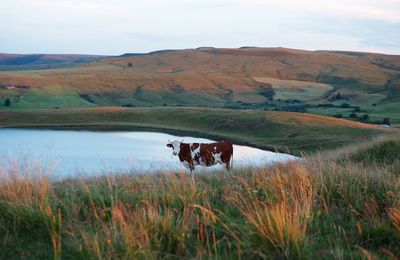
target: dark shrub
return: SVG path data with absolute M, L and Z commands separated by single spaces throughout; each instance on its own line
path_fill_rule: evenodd
M 387 125 L 391 125 L 390 118 L 386 117 L 388 118 L 384 118 L 382 122 L 383 124 Z
M 169 88 L 172 92 L 176 94 L 180 94 L 185 92 L 185 88 L 181 85 L 177 84 Z
M 318 104 L 318 107 L 336 107 L 336 105 L 332 104 L 328 104 L 330 103 L 326 104 Z
M 259 86 L 260 90 L 259 89 L 259 94 L 269 100 L 273 100 L 273 96 L 275 95 L 275 91 L 273 90 L 272 85 L 268 84 L 269 85 L 265 85 Z
M 360 120 L 365 122 L 369 120 L 369 115 L 367 114 L 365 114 L 361 116 L 360 119 Z
M 348 116 L 351 118 L 358 118 L 357 114 L 353 112 L 354 113 L 352 113 Z

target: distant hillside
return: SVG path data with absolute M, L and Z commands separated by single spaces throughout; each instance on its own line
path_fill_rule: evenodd
M 117 57 L 111 57 L 71 68 L 0 73 L 0 84 L 16 84 L 30 87 L 26 89 L 0 89 L 0 108 L 5 98 L 11 98 L 11 107 L 22 108 L 80 107 L 91 106 L 122 106 L 131 107 L 154 106 L 198 106 L 219 107 L 239 109 L 243 108 L 303 112 L 340 117 L 369 122 L 381 122 L 386 116 L 394 122 L 400 122 L 400 56 L 383 54 L 335 51 L 308 51 L 280 48 L 262 48 L 248 47 L 237 49 L 220 49 L 209 47 L 195 49 L 157 51 L 146 54 L 127 54 Z
M 65 67 L 76 65 L 78 64 L 92 62 L 101 59 L 107 56 L 93 55 L 83 55 L 71 54 L 73 55 L 65 54 L 61 55 L 41 54 L 29 54 L 25 55 L 19 54 L 4 54 L 0 53 L 0 71 L 25 70 L 47 69 Z

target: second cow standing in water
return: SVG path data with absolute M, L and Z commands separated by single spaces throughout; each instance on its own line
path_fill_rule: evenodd
M 195 168 L 196 165 L 207 166 L 212 166 L 218 164 L 224 165 L 227 170 L 230 171 L 233 158 L 233 148 L 232 143 L 225 141 L 204 144 L 200 143 L 183 143 L 183 141 L 169 141 L 167 146 L 173 149 L 173 154 L 178 155 L 181 162 L 185 167 L 189 168 L 191 173 Z

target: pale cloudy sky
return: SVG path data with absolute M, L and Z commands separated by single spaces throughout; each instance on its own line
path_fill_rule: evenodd
M 99 54 L 121 54 L 129 52 L 146 52 L 163 49 L 173 49 L 194 48 L 202 46 L 225 47 L 258 46 L 263 47 L 284 47 L 311 50 L 346 50 L 380 52 L 392 54 L 400 54 L 400 0 L 221 0 L 44 0 L 0 0 L 0 52 L 15 53 L 76 53 Z

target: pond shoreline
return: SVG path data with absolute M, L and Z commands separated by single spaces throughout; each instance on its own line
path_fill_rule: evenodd
M 69 129 L 21 128 L 0 128 L 0 167 L 8 165 L 7 160 L 11 159 L 21 163 L 15 167 L 25 167 L 25 161 L 34 166 L 44 165 L 45 171 L 56 171 L 58 176 L 66 176 L 76 173 L 86 174 L 109 172 L 121 173 L 126 172 L 154 172 L 166 170 L 175 171 L 181 169 L 182 164 L 177 157 L 172 155 L 171 149 L 167 147 L 168 140 L 182 140 L 186 143 L 211 143 L 215 141 L 211 138 L 196 137 L 186 134 L 174 134 L 158 131 L 145 131 L 142 127 L 141 131 L 112 131 L 108 128 L 97 131 Z M 235 152 L 235 165 L 256 167 L 299 158 L 293 155 L 272 152 L 248 146 L 240 145 L 233 143 L 233 148 Z M 207 167 L 211 170 L 215 170 L 215 167 Z
M 24 125 L 16 125 L 0 126 L 0 129 L 7 129 L 46 130 L 64 130 L 81 131 L 104 132 L 123 131 L 121 132 L 136 131 L 161 132 L 168 134 L 187 135 L 195 137 L 211 139 L 218 141 L 226 140 L 238 145 L 242 145 L 264 150 L 267 151 L 281 153 L 285 153 L 291 155 L 298 156 L 300 154 L 292 153 L 287 149 L 279 149 L 273 146 L 267 146 L 259 145 L 238 139 L 221 136 L 217 135 L 207 134 L 202 132 L 191 130 L 187 130 L 173 129 L 162 127 L 136 126 L 135 125 L 109 124 L 105 125 L 95 124 L 67 124 L 63 125 L 59 124 L 54 125 L 50 124 L 42 124 L 38 125 L 32 124 L 28 124 Z
M 0 127 L 15 128 L 54 129 L 66 129 L 100 131 L 109 131 L 116 130 L 127 131 L 139 129 L 144 129 L 150 131 L 162 131 L 168 133 L 187 133 L 192 135 L 220 140 L 224 139 L 232 142 L 266 150 L 282 152 L 299 156 L 313 154 L 323 150 L 333 149 L 345 145 L 362 141 L 389 131 L 382 129 L 372 129 L 368 126 L 344 120 L 333 119 L 328 117 L 315 117 L 302 113 L 277 112 L 254 110 L 243 110 L 215 109 L 198 107 L 178 108 L 163 108 L 157 107 L 145 108 L 98 107 L 100 108 L 59 109 L 19 110 L 0 111 Z

